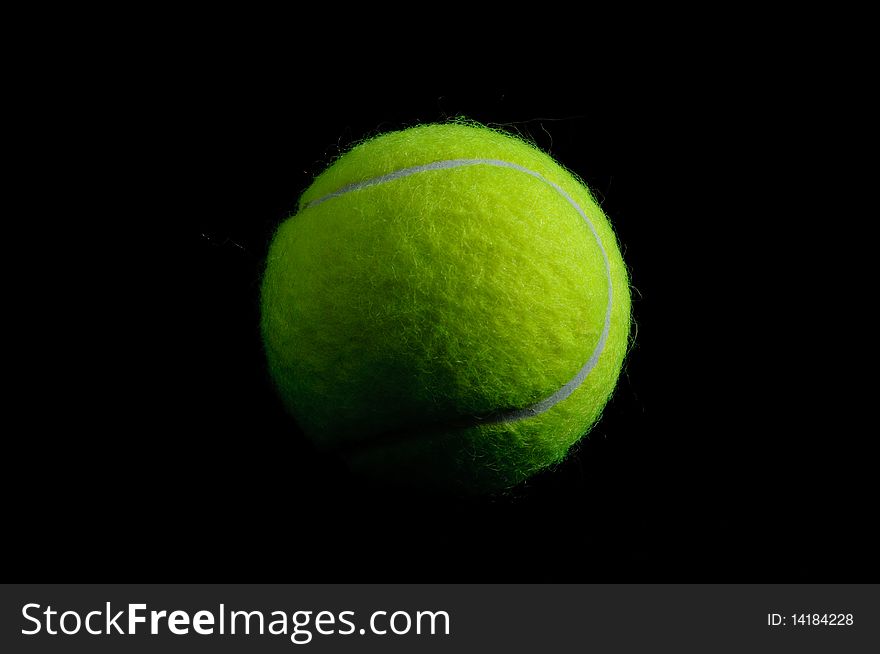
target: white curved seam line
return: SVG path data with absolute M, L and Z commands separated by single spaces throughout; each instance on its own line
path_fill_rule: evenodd
M 592 222 L 577 202 L 560 186 L 534 171 L 507 161 L 491 159 L 453 159 L 439 161 L 398 170 L 384 175 L 347 185 L 332 193 L 305 204 L 303 208 L 314 207 L 333 198 L 355 191 L 378 185 L 427 171 L 449 169 L 468 166 L 483 165 L 513 169 L 529 175 L 548 185 L 561 195 L 578 213 L 586 223 L 600 249 L 603 259 L 608 290 L 608 297 L 603 328 L 599 340 L 590 357 L 573 378 L 551 395 L 543 400 L 523 408 L 492 414 L 479 421 L 485 424 L 515 421 L 541 414 L 567 398 L 579 387 L 597 364 L 608 338 L 613 300 L 613 291 L 609 261 L 605 247 Z

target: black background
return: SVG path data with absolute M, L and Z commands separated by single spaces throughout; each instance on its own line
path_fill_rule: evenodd
M 31 206 L 61 214 L 65 226 L 56 233 L 42 222 L 40 257 L 53 261 L 50 292 L 33 327 L 41 336 L 40 353 L 21 382 L 37 398 L 6 462 L 13 494 L 5 532 L 23 580 L 107 581 L 634 582 L 876 581 L 873 527 L 877 512 L 864 471 L 863 433 L 818 418 L 818 396 L 793 389 L 809 375 L 790 361 L 823 354 L 796 343 L 787 290 L 798 275 L 765 240 L 785 233 L 780 210 L 785 180 L 775 174 L 772 152 L 753 148 L 778 134 L 775 115 L 743 112 L 733 95 L 671 85 L 624 79 L 612 88 L 579 87 L 562 96 L 541 82 L 480 85 L 477 89 L 360 84 L 313 86 L 282 76 L 260 77 L 249 71 L 210 73 L 195 66 L 143 86 L 102 82 L 99 102 L 80 86 L 44 116 L 60 136 L 46 147 L 60 156 L 42 184 L 65 194 L 64 209 L 37 194 Z M 298 196 L 334 157 L 362 138 L 389 130 L 463 116 L 531 138 L 591 186 L 617 231 L 631 273 L 637 334 L 620 383 L 600 422 L 563 464 L 505 495 L 475 500 L 430 497 L 366 486 L 331 455 L 318 453 L 284 412 L 266 375 L 258 329 L 258 291 L 262 264 L 274 227 L 295 209 Z

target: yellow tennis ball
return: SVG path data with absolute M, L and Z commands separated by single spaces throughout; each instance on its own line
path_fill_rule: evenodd
M 270 247 L 262 287 L 262 332 L 270 373 L 283 400 L 306 434 L 321 447 L 338 451 L 356 470 L 384 479 L 475 492 L 505 490 L 559 460 L 594 425 L 615 385 L 627 347 L 630 318 L 628 276 L 610 224 L 585 186 L 547 155 L 526 142 L 490 129 L 464 124 L 428 125 L 382 135 L 352 148 L 321 174 L 301 197 L 298 212 L 281 224 Z

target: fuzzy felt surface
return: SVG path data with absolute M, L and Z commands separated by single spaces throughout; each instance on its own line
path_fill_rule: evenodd
M 627 347 L 631 304 L 626 271 L 610 224 L 584 185 L 540 150 L 508 135 L 467 124 L 426 125 L 384 135 L 356 146 L 322 173 L 300 199 L 300 211 L 280 225 L 269 250 L 262 287 L 262 329 L 269 369 L 282 398 L 307 435 L 323 447 L 339 450 L 355 468 L 387 479 L 478 492 L 505 489 L 561 459 L 598 418 L 616 382 Z M 596 364 L 570 395 L 537 415 L 495 423 L 490 416 L 540 403 L 574 378 L 600 345 Z M 507 162 L 530 171 L 480 164 L 421 171 L 394 179 L 393 173 L 435 162 L 475 159 Z M 570 202 L 582 208 L 595 233 Z M 608 313 L 607 340 L 599 343 Z

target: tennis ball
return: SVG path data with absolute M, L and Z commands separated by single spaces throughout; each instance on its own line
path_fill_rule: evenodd
M 262 332 L 269 371 L 284 402 L 307 436 L 322 448 L 339 452 L 355 470 L 383 480 L 480 493 L 507 489 L 559 460 L 593 426 L 614 387 L 627 347 L 631 311 L 627 273 L 608 220 L 584 185 L 547 155 L 519 139 L 483 127 L 458 123 L 422 126 L 378 136 L 351 149 L 317 177 L 300 199 L 298 212 L 281 224 L 270 246 L 262 286 Z

